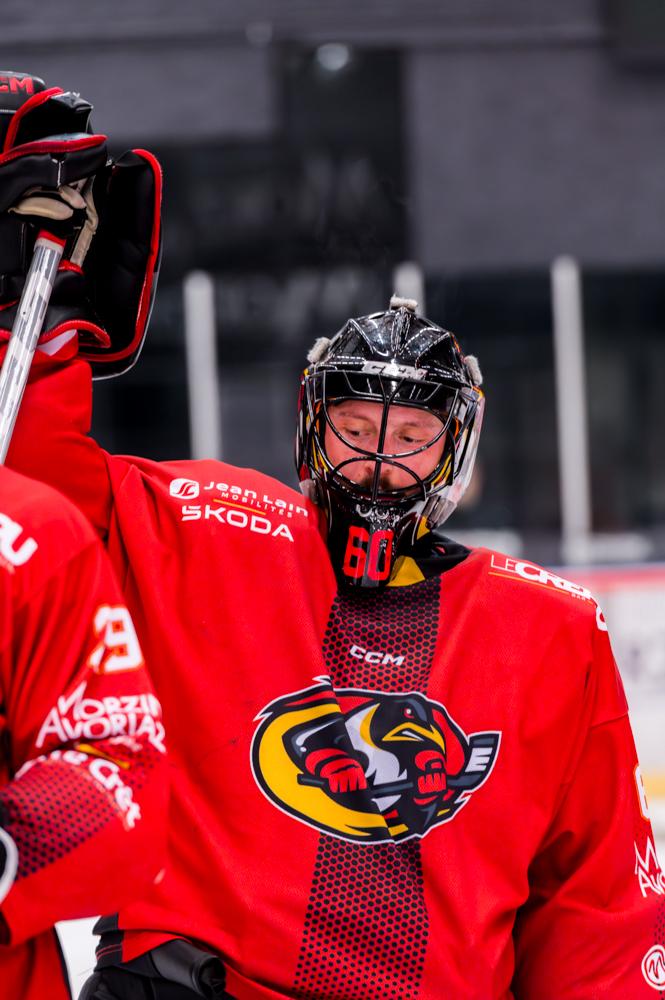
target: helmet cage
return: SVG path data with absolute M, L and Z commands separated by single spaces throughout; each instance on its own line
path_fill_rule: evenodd
M 387 584 L 398 558 L 419 540 L 423 526 L 432 529 L 444 522 L 462 497 L 472 475 L 484 404 L 481 373 L 476 358 L 464 356 L 453 334 L 415 313 L 416 303 L 392 299 L 389 310 L 349 320 L 333 338 L 319 337 L 308 355 L 311 366 L 302 374 L 296 443 L 296 463 L 303 493 L 326 510 L 328 524 L 328 542 L 332 563 L 340 580 L 349 586 L 378 587 Z M 390 407 L 414 407 L 438 418 L 441 426 L 419 421 L 411 443 L 408 430 L 391 453 L 386 448 Z M 347 400 L 372 402 L 381 406 L 380 420 L 371 419 L 371 437 L 357 436 L 353 423 L 336 425 L 334 406 Z M 416 471 L 423 463 L 413 459 L 442 440 L 441 452 L 432 452 L 432 466 Z M 334 461 L 330 453 L 333 436 L 344 444 L 345 452 Z M 382 472 L 387 468 L 400 471 L 398 488 Z M 350 476 L 354 463 L 362 464 L 362 475 Z
M 451 380 L 415 379 L 334 366 L 320 366 L 303 376 L 303 438 L 299 466 L 305 465 L 313 478 L 344 495 L 351 505 L 359 504 L 362 508 L 375 507 L 377 515 L 382 508 L 399 508 L 401 514 L 422 507 L 461 478 L 468 482 L 468 476 L 461 475 L 475 454 L 477 433 L 471 433 L 482 409 L 482 394 L 473 387 L 465 387 Z M 414 407 L 436 415 L 441 421 L 441 428 L 423 444 L 398 452 L 386 452 L 384 446 L 388 414 L 392 405 Z M 383 405 L 377 450 L 369 450 L 343 436 L 335 424 L 329 408 L 346 400 L 364 400 Z M 430 473 L 422 478 L 402 461 L 424 451 L 445 436 L 445 441 L 440 458 Z M 390 490 L 381 487 L 381 473 L 385 465 L 404 471 L 413 481 L 411 485 Z M 326 446 L 327 429 L 356 454 L 336 464 L 330 459 Z M 371 487 L 354 482 L 344 471 L 355 463 L 374 462 L 374 473 Z M 431 513 L 438 509 L 441 515 L 440 504 L 432 504 Z

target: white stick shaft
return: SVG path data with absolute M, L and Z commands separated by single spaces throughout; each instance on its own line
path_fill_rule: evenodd
M 4 463 L 36 347 L 41 333 L 45 315 L 63 250 L 62 244 L 41 235 L 35 244 L 33 257 L 19 304 L 6 355 L 0 374 L 0 464 Z

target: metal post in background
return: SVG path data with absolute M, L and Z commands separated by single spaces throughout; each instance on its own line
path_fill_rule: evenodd
M 418 312 L 422 315 L 426 315 L 425 284 L 423 269 L 417 262 L 405 261 L 397 264 L 393 272 L 393 293 L 401 298 L 412 299 L 418 301 Z
M 562 541 L 562 554 L 565 562 L 586 562 L 591 556 L 591 497 L 588 446 L 588 433 L 581 282 L 578 264 L 571 256 L 559 256 L 551 264 L 551 292 L 553 319 L 555 374 Z
M 196 270 L 185 277 L 183 287 L 185 328 L 185 341 L 191 450 L 193 458 L 220 458 L 222 451 L 222 434 L 217 363 L 215 303 L 214 283 L 210 275 Z

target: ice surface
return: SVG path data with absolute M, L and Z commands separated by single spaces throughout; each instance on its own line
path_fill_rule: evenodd
M 70 975 L 70 982 L 73 996 L 77 997 L 85 981 L 91 973 L 95 964 L 94 948 L 98 939 L 92 935 L 92 928 L 97 918 L 96 917 L 58 923 L 57 928 Z

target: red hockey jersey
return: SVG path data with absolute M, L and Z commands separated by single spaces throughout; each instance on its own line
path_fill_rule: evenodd
M 150 688 L 136 634 L 106 556 L 90 525 L 67 500 L 50 488 L 0 466 L 0 821 L 10 860 L 0 881 L 0 995 L 8 1000 L 53 1000 L 70 996 L 53 926 L 57 920 L 93 915 L 118 905 L 151 886 L 162 864 L 166 800 L 163 729 L 159 703 Z
M 601 615 L 589 593 L 531 564 L 425 537 L 385 592 L 367 595 L 338 592 L 313 509 L 292 491 L 260 474 L 214 462 L 161 463 L 107 455 L 88 438 L 90 374 L 80 362 L 62 367 L 42 359 L 20 420 L 11 460 L 68 490 L 106 537 L 163 703 L 175 761 L 170 824 L 171 870 L 145 901 L 104 922 L 100 962 L 128 960 L 172 935 L 186 935 L 220 952 L 228 968 L 228 990 L 240 1000 L 263 998 L 519 1000 L 649 999 L 665 987 L 663 877 L 656 859 L 624 699 Z

